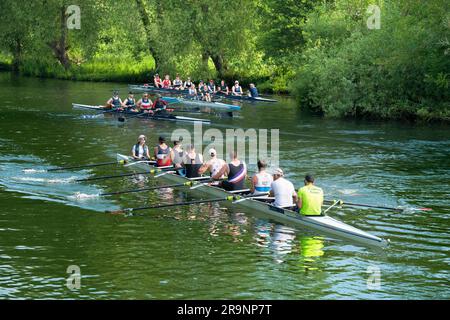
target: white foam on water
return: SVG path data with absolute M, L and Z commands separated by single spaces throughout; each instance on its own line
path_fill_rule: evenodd
M 24 169 L 21 171 L 27 174 L 38 173 L 42 173 L 46 172 L 46 170 L 42 170 L 30 169 Z
M 99 197 L 99 194 L 87 194 L 79 192 L 78 192 L 73 195 L 68 197 L 69 199 L 74 200 L 82 201 L 85 200 L 94 199 Z

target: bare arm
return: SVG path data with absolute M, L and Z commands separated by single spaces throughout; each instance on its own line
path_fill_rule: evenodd
M 257 182 L 257 178 L 256 175 L 252 177 L 251 181 L 251 185 L 250 189 L 251 193 L 254 193 L 255 191 L 255 186 Z

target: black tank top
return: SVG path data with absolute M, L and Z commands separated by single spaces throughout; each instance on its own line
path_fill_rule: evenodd
M 198 153 L 196 153 L 196 156 L 194 160 L 190 160 L 192 161 L 189 163 L 185 163 L 186 175 L 187 178 L 195 178 L 200 177 L 200 174 L 198 172 L 201 166 L 202 166 L 202 161 L 201 163 L 200 157 Z

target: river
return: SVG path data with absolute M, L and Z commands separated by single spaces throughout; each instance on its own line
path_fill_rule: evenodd
M 81 183 L 66 183 L 70 179 L 129 172 L 119 166 L 49 172 L 38 171 L 48 168 L 111 161 L 117 152 L 128 153 L 140 133 L 146 134 L 153 146 L 160 134 L 168 135 L 175 129 L 193 130 L 193 124 L 129 119 L 122 123 L 113 117 L 72 109 L 71 103 L 102 104 L 118 88 L 124 98 L 127 91 L 126 84 L 74 82 L 15 77 L 3 72 L 0 76 L 0 286 L 0 299 L 363 299 L 450 299 L 449 257 L 450 239 L 449 229 L 450 131 L 447 125 L 325 119 L 300 112 L 293 99 L 276 97 L 280 103 L 262 105 L 244 104 L 239 117 L 231 119 L 208 114 L 188 115 L 211 119 L 212 123 L 209 127 L 223 131 L 228 127 L 264 129 L 280 129 L 279 159 L 286 176 L 298 187 L 302 185 L 305 173 L 312 172 L 328 198 L 375 205 L 432 208 L 432 212 L 408 210 L 400 212 L 363 208 L 332 208 L 328 214 L 349 224 L 392 241 L 387 249 L 374 249 L 330 237 L 310 230 L 296 229 L 256 216 L 250 211 L 219 203 L 203 204 L 142 212 L 143 216 L 128 217 L 105 214 L 104 210 L 199 199 L 184 187 L 98 199 L 77 199 L 74 194 L 95 194 L 159 184 L 152 177 L 128 178 Z M 80 269 L 80 286 L 70 290 L 67 286 L 70 265 Z M 23 171 L 31 168 L 37 172 Z

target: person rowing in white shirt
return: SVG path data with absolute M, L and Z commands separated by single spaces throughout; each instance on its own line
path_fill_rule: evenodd
M 294 186 L 291 182 L 284 178 L 284 172 L 279 168 L 274 171 L 273 176 L 273 182 L 271 183 L 271 187 L 270 196 L 275 198 L 274 205 L 281 208 L 288 208 L 293 207 L 297 202 L 297 194 Z
M 199 174 L 201 175 L 205 173 L 207 171 L 209 171 L 211 176 L 212 177 L 216 176 L 218 173 L 226 163 L 224 160 L 217 157 L 217 151 L 213 148 L 212 147 L 209 151 L 210 158 L 207 162 L 203 164 L 199 170 Z M 222 175 L 219 179 L 222 179 L 226 176 Z
M 271 183 L 273 182 L 273 178 L 271 174 L 270 174 L 266 171 L 267 167 L 267 165 L 265 161 L 261 160 L 259 160 L 257 164 L 258 168 L 258 173 L 257 173 L 252 177 L 250 190 L 253 195 L 266 194 L 270 192 L 271 188 Z

